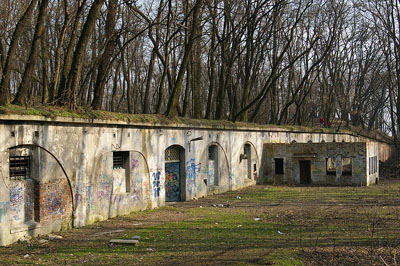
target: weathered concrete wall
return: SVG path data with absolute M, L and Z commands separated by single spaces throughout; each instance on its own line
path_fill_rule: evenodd
M 379 144 L 375 142 L 365 143 L 356 142 L 352 143 L 311 143 L 273 144 L 264 143 L 262 166 L 262 177 L 261 182 L 269 184 L 302 184 L 325 185 L 369 185 L 375 183 L 379 178 L 378 171 L 369 172 L 369 167 L 367 162 L 368 158 L 375 158 L 379 161 Z M 301 178 L 302 172 L 301 165 L 301 161 L 311 164 L 308 170 L 303 169 L 303 171 L 308 171 L 309 181 Z M 283 173 L 276 171 L 276 158 L 283 158 Z
M 26 235 L 45 234 L 73 226 L 83 226 L 93 222 L 136 211 L 165 205 L 166 195 L 165 150 L 171 146 L 178 147 L 181 152 L 179 156 L 180 200 L 187 200 L 241 188 L 255 183 L 260 177 L 260 163 L 264 143 L 319 142 L 348 142 L 369 141 L 362 138 L 348 134 L 297 132 L 274 132 L 263 129 L 242 128 L 238 129 L 210 128 L 203 126 L 133 124 L 119 121 L 90 121 L 82 119 L 5 116 L 0 118 L 0 245 L 5 245 L 13 242 Z M 12 152 L 23 150 L 31 156 L 30 177 L 26 180 L 10 180 L 9 171 L 9 157 Z M 122 152 L 122 164 L 118 166 L 113 165 L 116 150 Z M 176 178 L 176 173 L 169 173 L 168 178 Z

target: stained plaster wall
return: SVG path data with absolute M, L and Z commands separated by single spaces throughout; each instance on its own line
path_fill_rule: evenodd
M 347 134 L 336 134 L 297 132 L 274 132 L 262 129 L 243 128 L 239 129 L 209 128 L 202 126 L 132 124 L 120 121 L 93 121 L 82 119 L 11 116 L 1 116 L 0 121 L 0 245 L 7 245 L 27 235 L 32 236 L 49 233 L 73 226 L 82 226 L 98 221 L 140 210 L 159 207 L 165 205 L 165 163 L 164 152 L 169 146 L 178 145 L 183 149 L 182 164 L 184 181 L 181 190 L 183 200 L 188 200 L 236 189 L 255 184 L 260 175 L 260 162 L 264 143 L 319 142 L 343 141 L 348 142 L 362 141 L 360 137 Z M 8 153 L 15 147 L 27 149 L 32 153 L 33 177 L 39 185 L 39 221 L 17 221 L 12 214 L 15 197 L 9 175 Z M 123 169 L 113 169 L 112 163 L 113 151 L 129 151 L 129 165 Z M 208 157 L 209 145 L 216 145 L 218 153 L 218 165 L 211 166 Z M 211 174 L 216 168 L 218 172 L 218 185 L 211 184 Z M 128 173 L 130 178 L 129 190 L 127 192 L 124 177 Z M 250 149 L 250 156 L 243 156 L 246 143 Z M 203 139 L 191 141 L 200 137 Z M 12 230 L 16 227 L 21 229 Z
M 379 144 L 375 142 L 366 143 L 364 142 L 346 143 L 342 142 L 340 143 L 295 143 L 282 145 L 265 143 L 264 146 L 261 166 L 262 168 L 262 175 L 261 182 L 268 184 L 300 184 L 300 171 L 299 160 L 310 160 L 311 164 L 311 184 L 316 185 L 369 185 L 375 183 L 379 176 L 377 173 L 372 175 L 368 175 L 368 157 L 375 156 L 379 157 Z M 352 166 L 351 171 L 351 175 L 343 175 L 342 159 L 351 158 Z M 284 162 L 284 174 L 275 174 L 275 158 L 283 158 Z M 333 158 L 336 168 L 336 175 L 327 175 L 327 158 Z

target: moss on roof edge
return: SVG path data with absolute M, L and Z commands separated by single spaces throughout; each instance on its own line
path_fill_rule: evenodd
M 179 117 L 169 118 L 163 115 L 153 114 L 131 114 L 111 112 L 95 110 L 81 107 L 74 111 L 69 110 L 61 107 L 49 106 L 27 107 L 16 105 L 9 105 L 5 106 L 0 106 L 0 120 L 38 121 L 52 122 L 71 123 L 106 124 L 125 125 L 151 127 L 152 126 L 185 128 L 189 127 L 209 129 L 222 130 L 277 131 L 301 133 L 303 132 L 329 134 L 346 134 L 363 137 L 386 142 L 385 140 L 379 140 L 373 137 L 362 135 L 357 132 L 346 130 L 342 130 L 338 131 L 332 128 L 310 127 L 287 125 L 264 125 L 246 122 L 234 122 L 223 120 L 194 119 L 183 117 Z

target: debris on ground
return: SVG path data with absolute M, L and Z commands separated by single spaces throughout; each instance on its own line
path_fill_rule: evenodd
M 135 245 L 139 243 L 139 241 L 135 239 L 112 239 L 108 242 L 111 244 L 115 244 L 130 245 Z
M 124 229 L 117 229 L 119 230 L 115 230 L 103 232 L 96 233 L 95 235 L 106 235 L 108 234 L 119 233 L 127 231 Z
M 258 217 L 257 217 L 253 219 L 256 221 L 260 221 L 262 219 Z
M 54 235 L 50 234 L 49 236 L 48 234 L 48 240 L 50 241 L 59 240 L 63 238 L 62 236 L 58 235 Z

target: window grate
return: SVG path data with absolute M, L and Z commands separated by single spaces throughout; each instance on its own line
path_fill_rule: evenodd
M 124 154 L 125 156 L 124 152 L 113 152 L 113 167 L 114 169 L 119 168 L 124 168 Z
M 171 147 L 165 150 L 165 161 L 179 161 L 180 159 L 179 152 L 178 148 L 172 147 Z
M 29 178 L 30 166 L 30 156 L 22 156 L 10 155 L 9 160 L 9 169 L 10 179 L 14 180 L 18 178 L 24 179 Z

